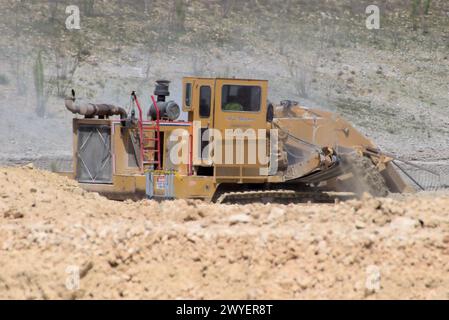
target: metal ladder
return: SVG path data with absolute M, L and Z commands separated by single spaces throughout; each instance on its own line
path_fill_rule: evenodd
M 142 109 L 134 91 L 132 94 L 132 98 L 136 105 L 139 111 L 138 127 L 139 131 L 140 163 L 140 168 L 143 173 L 145 169 L 145 165 L 153 165 L 157 170 L 161 170 L 161 144 L 160 121 L 160 112 L 155 99 L 153 95 L 151 97 L 153 104 L 156 109 L 156 120 L 154 121 L 152 126 L 143 126 L 143 114 Z M 156 160 L 147 158 L 147 154 L 155 155 Z M 154 143 L 154 147 L 147 147 L 149 141 Z M 148 137 L 148 133 L 155 133 L 150 137 Z

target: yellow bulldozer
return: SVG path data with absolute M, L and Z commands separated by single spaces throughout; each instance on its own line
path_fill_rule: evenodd
M 341 117 L 330 112 L 302 107 L 297 102 L 286 100 L 274 106 L 268 99 L 268 81 L 240 79 L 185 77 L 183 81 L 182 105 L 169 100 L 169 81 L 158 80 L 147 110 L 134 91 L 131 95 L 131 103 L 128 109 L 107 104 L 78 103 L 75 92 L 65 100 L 66 109 L 80 116 L 73 119 L 73 172 L 68 174 L 87 190 L 101 193 L 113 199 L 141 198 L 160 199 L 199 199 L 221 203 L 246 202 L 325 202 L 346 197 L 359 196 L 366 192 L 375 196 L 414 191 L 393 163 L 393 157 L 380 151 L 372 142 Z

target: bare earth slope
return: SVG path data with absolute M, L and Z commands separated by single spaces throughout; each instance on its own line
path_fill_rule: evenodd
M 449 71 L 449 0 L 432 0 L 427 12 L 414 13 L 413 4 L 428 2 L 405 0 L 372 1 L 336 0 L 252 0 L 248 1 L 208 0 L 185 1 L 177 0 L 129 0 L 89 1 L 93 7 L 81 6 L 81 30 L 66 30 L 66 1 L 30 1 L 2 0 L 0 4 L 0 161 L 1 165 L 34 162 L 38 166 L 66 171 L 72 150 L 71 137 L 72 115 L 64 107 L 63 97 L 74 87 L 78 98 L 89 102 L 117 104 L 126 108 L 130 105 L 130 92 L 136 90 L 142 97 L 144 107 L 149 108 L 149 97 L 156 79 L 171 79 L 171 99 L 182 102 L 181 79 L 186 76 L 211 77 L 229 77 L 269 80 L 269 100 L 276 103 L 284 99 L 299 100 L 304 106 L 322 108 L 340 114 L 371 138 L 383 150 L 433 169 L 444 175 L 441 185 L 449 186 L 449 99 L 447 83 Z M 35 68 L 39 61 L 43 68 L 45 111 L 43 118 L 37 108 L 39 104 Z M 374 4 L 379 5 L 381 25 L 379 31 L 366 28 L 367 7 Z
M 376 199 L 370 198 L 327 206 L 275 205 L 213 205 L 200 202 L 180 201 L 158 203 L 153 201 L 131 202 L 113 202 L 93 193 L 85 193 L 72 180 L 30 167 L 0 169 L 0 298 L 118 298 L 206 298 L 240 299 L 253 298 L 427 298 L 449 299 L 449 198 L 447 194 L 408 196 L 403 199 Z M 79 290 L 71 290 L 71 271 L 79 267 L 81 280 Z

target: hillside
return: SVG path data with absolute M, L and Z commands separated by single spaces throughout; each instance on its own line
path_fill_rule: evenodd
M 69 88 L 75 88 L 79 94 L 89 100 L 117 103 L 126 106 L 129 102 L 129 94 L 133 89 L 149 95 L 155 79 L 164 78 L 172 80 L 172 96 L 180 101 L 180 80 L 185 75 L 261 78 L 270 80 L 270 100 L 275 101 L 288 98 L 301 101 L 304 105 L 329 109 L 345 116 L 386 150 L 409 159 L 432 161 L 444 166 L 449 156 L 449 99 L 447 85 L 449 66 L 449 2 L 433 0 L 427 9 L 424 1 L 379 1 L 382 27 L 378 30 L 367 30 L 365 9 L 371 1 L 317 1 L 295 0 L 279 2 L 271 0 L 234 1 L 190 1 L 184 0 L 152 1 L 75 1 L 81 9 L 81 30 L 66 30 L 65 25 L 65 9 L 69 1 L 9 1 L 0 3 L 0 137 L 2 162 L 28 160 L 43 157 L 69 157 L 71 150 L 70 128 L 72 115 L 63 108 L 62 98 Z M 38 69 L 43 77 L 36 77 Z M 41 85 L 35 79 L 42 79 Z

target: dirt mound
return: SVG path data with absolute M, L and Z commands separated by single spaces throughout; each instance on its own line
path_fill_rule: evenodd
M 224 299 L 325 298 L 449 298 L 449 198 L 447 194 L 427 194 L 405 197 L 397 200 L 366 198 L 362 201 L 350 201 L 334 205 L 214 205 L 201 202 L 180 200 L 160 203 L 152 201 L 130 202 L 113 202 L 93 193 L 84 192 L 75 182 L 48 172 L 29 167 L 0 169 L 0 298 L 38 299 L 45 298 L 191 298 L 195 299 L 220 298 Z

